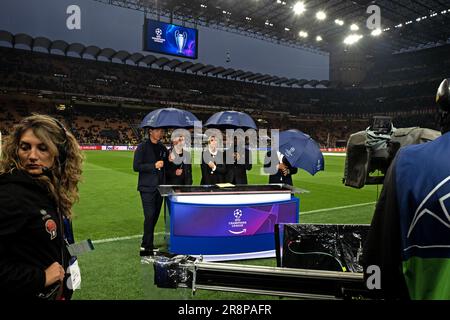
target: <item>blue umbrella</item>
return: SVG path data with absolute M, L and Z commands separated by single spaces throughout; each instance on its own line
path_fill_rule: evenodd
M 292 166 L 303 169 L 313 175 L 319 171 L 324 170 L 324 159 L 319 146 L 310 136 L 296 129 L 284 131 L 279 133 L 279 150 L 287 159 Z
M 140 125 L 141 129 L 146 127 L 153 128 L 170 127 L 183 128 L 194 127 L 194 121 L 201 121 L 194 115 L 189 111 L 173 108 L 161 108 L 153 111 L 146 115 Z
M 223 111 L 214 114 L 209 118 L 205 124 L 205 127 L 220 128 L 222 129 L 227 128 L 244 128 L 249 129 L 247 128 L 258 129 L 253 119 L 247 114 L 242 112 L 234 111 Z

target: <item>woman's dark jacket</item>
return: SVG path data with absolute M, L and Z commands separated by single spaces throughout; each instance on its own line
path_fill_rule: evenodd
M 0 298 L 13 298 L 17 297 L 29 299 L 35 298 L 40 293 L 45 293 L 50 288 L 44 288 L 45 282 L 45 269 L 55 262 L 59 262 L 66 270 L 69 262 L 69 254 L 64 243 L 63 236 L 62 218 L 58 215 L 55 203 L 48 190 L 25 172 L 16 169 L 11 173 L 0 174 Z

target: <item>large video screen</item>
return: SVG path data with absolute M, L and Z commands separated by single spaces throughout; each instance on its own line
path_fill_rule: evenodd
M 194 59 L 197 59 L 198 51 L 198 30 L 195 29 L 152 20 L 146 18 L 144 26 L 144 46 L 143 50 Z

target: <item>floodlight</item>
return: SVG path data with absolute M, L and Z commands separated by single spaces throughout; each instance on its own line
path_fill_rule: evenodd
M 380 36 L 382 34 L 382 30 L 378 28 L 376 29 L 374 29 L 371 33 L 371 35 L 377 37 L 375 36 Z
M 294 5 L 293 9 L 294 13 L 298 15 L 298 14 L 302 14 L 306 9 L 304 3 L 302 2 L 298 2 Z
M 327 17 L 325 12 L 324 11 L 320 11 L 316 13 L 316 18 L 319 20 L 325 20 L 326 18 Z
M 363 38 L 363 36 L 358 34 L 352 34 L 348 36 L 344 39 L 344 44 L 351 45 L 355 44 L 356 43 Z
M 302 31 L 299 32 L 299 36 L 303 38 L 307 38 L 308 37 L 308 33 L 302 30 Z

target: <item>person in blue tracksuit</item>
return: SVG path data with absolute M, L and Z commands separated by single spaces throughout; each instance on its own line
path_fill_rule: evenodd
M 400 149 L 388 170 L 381 195 L 376 207 L 369 234 L 364 249 L 363 264 L 366 271 L 372 265 L 380 268 L 380 287 L 375 289 L 379 297 L 387 299 L 450 299 L 450 217 L 450 96 L 449 81 L 444 80 L 438 90 L 437 97 L 441 113 L 441 128 L 442 136 L 433 141 L 417 145 L 411 145 Z M 370 280 L 373 272 L 366 272 L 366 279 Z

